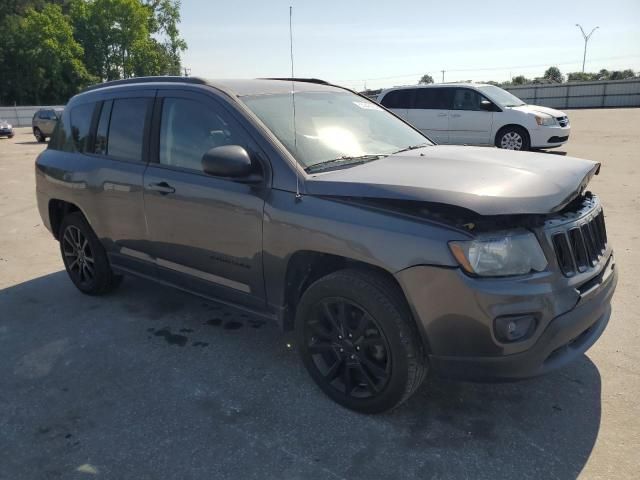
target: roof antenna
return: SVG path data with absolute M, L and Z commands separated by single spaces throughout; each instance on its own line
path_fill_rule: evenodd
M 294 149 L 297 154 L 297 139 L 296 118 L 295 95 L 294 66 L 293 47 L 292 24 L 292 6 L 289 7 L 289 22 L 290 44 L 290 57 L 291 69 L 292 105 L 293 121 L 294 143 Z M 296 201 L 300 201 L 302 197 L 300 193 L 299 180 L 298 172 L 296 171 Z M 296 170 L 298 170 L 299 166 L 296 158 Z

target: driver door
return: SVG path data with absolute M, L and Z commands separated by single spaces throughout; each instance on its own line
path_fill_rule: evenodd
M 147 253 L 156 264 L 160 277 L 196 291 L 250 305 L 264 305 L 264 287 L 262 271 L 262 222 L 266 185 L 211 176 L 202 171 L 201 158 L 210 148 L 226 145 L 241 145 L 251 154 L 256 172 L 264 175 L 264 167 L 257 158 L 257 147 L 242 126 L 220 101 L 208 95 L 188 91 L 168 90 L 158 92 L 154 114 L 155 130 L 151 148 L 152 159 L 144 175 L 144 203 L 150 241 Z

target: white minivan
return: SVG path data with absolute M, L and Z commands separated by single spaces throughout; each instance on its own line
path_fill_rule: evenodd
M 423 85 L 391 88 L 382 91 L 377 98 L 378 102 L 411 124 L 437 143 L 442 144 L 451 144 L 494 145 L 500 148 L 519 150 L 557 147 L 567 142 L 570 134 L 569 119 L 564 112 L 542 106 L 528 105 L 512 94 L 494 85 L 462 83 L 456 84 Z

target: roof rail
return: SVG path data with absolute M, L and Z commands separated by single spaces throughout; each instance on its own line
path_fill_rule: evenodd
M 83 90 L 82 93 L 102 88 L 114 86 L 136 84 L 152 82 L 186 83 L 194 84 L 205 85 L 206 81 L 200 78 L 196 77 L 168 76 L 148 76 L 144 77 L 139 77 L 117 80 L 110 81 L 90 86 Z
M 291 81 L 302 82 L 319 84 L 326 85 L 332 85 L 332 84 L 326 81 L 320 79 L 312 78 L 279 78 L 267 77 L 269 78 L 264 78 L 262 79 L 269 80 L 274 80 Z

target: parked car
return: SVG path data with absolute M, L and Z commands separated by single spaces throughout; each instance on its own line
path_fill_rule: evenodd
M 176 77 L 154 77 L 105 83 L 72 97 L 49 144 L 36 161 L 37 202 L 43 222 L 57 240 L 68 276 L 80 291 L 92 295 L 105 293 L 119 285 L 123 274 L 136 275 L 184 290 L 278 322 L 285 329 L 294 329 L 302 361 L 321 389 L 339 404 L 363 412 L 380 412 L 398 405 L 416 391 L 428 371 L 452 377 L 479 379 L 519 379 L 546 373 L 578 357 L 596 341 L 608 323 L 617 272 L 599 198 L 585 189 L 601 165 L 585 160 L 474 147 L 434 146 L 423 134 L 363 96 L 317 80 L 206 80 Z
M 543 106 L 529 105 L 505 90 L 492 85 L 462 83 L 398 87 L 383 90 L 377 98 L 378 102 L 411 124 L 439 144 L 472 145 L 494 145 L 502 149 L 523 150 L 558 147 L 567 142 L 570 135 L 570 125 L 568 117 L 564 112 Z
M 11 124 L 8 122 L 4 120 L 0 119 L 0 137 L 1 137 L 5 136 L 9 138 L 13 138 L 14 134 L 13 128 Z
M 34 136 L 38 142 L 45 142 L 47 138 L 51 137 L 58 121 L 62 113 L 62 109 L 55 109 L 45 108 L 37 111 L 32 118 L 32 128 Z

